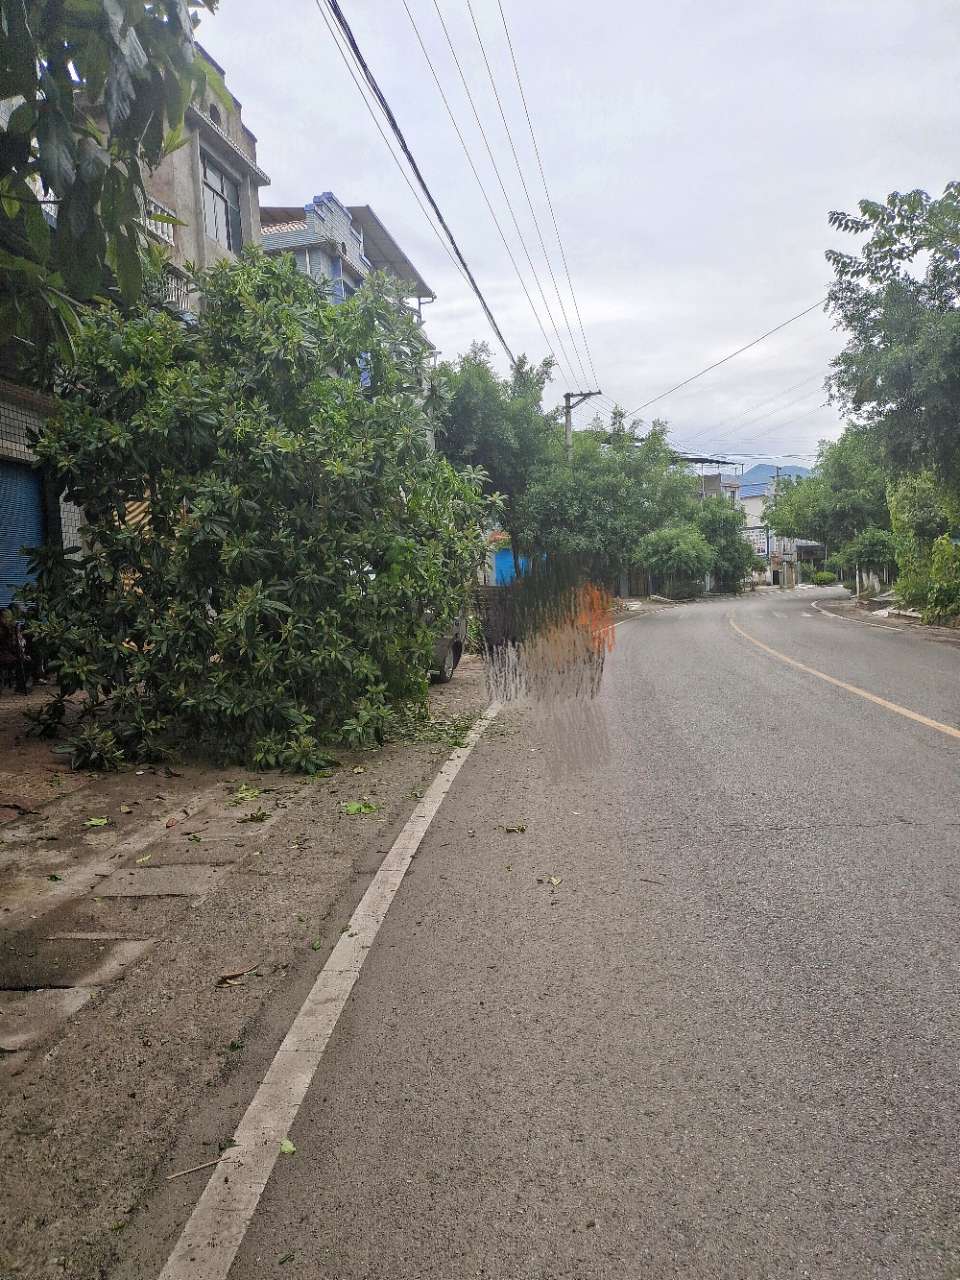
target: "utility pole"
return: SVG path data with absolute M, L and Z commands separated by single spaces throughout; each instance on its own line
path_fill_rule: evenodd
M 600 395 L 601 391 L 595 391 L 564 393 L 565 437 L 567 461 L 572 462 L 573 449 L 572 428 L 572 410 L 591 397 Z

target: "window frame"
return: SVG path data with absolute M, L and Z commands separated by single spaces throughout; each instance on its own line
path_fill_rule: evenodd
M 233 254 L 239 254 L 243 244 L 243 236 L 240 197 L 242 184 L 205 149 L 200 147 L 200 160 L 204 230 L 206 237 Z

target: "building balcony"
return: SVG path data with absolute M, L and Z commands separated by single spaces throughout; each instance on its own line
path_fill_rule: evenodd
M 187 277 L 175 268 L 168 266 L 165 273 L 165 288 L 164 301 L 180 313 L 192 314 L 196 304 L 191 307 L 191 294 Z
M 158 216 L 165 218 L 176 218 L 176 212 L 149 196 L 146 203 L 145 223 L 147 231 L 156 238 L 171 246 L 175 246 L 175 228 L 172 223 L 159 220 Z

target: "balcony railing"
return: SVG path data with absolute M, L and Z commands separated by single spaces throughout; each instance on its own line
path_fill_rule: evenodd
M 175 246 L 175 228 L 172 223 L 158 220 L 157 215 L 161 215 L 165 217 L 176 217 L 175 212 L 153 198 L 148 196 L 146 206 L 146 225 L 148 232 L 167 244 Z
M 193 310 L 190 303 L 191 296 L 187 278 L 174 268 L 168 266 L 165 275 L 166 288 L 165 293 L 165 301 L 181 312 L 189 312 Z

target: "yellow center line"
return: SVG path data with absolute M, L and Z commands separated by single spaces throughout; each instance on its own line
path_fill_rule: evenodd
M 768 654 L 797 669 L 882 707 L 887 710 L 940 732 L 955 739 L 960 739 L 960 729 L 956 728 L 933 719 L 851 684 L 831 676 L 817 669 L 804 664 L 769 646 L 744 631 L 732 618 L 728 617 L 731 626 L 740 636 Z

